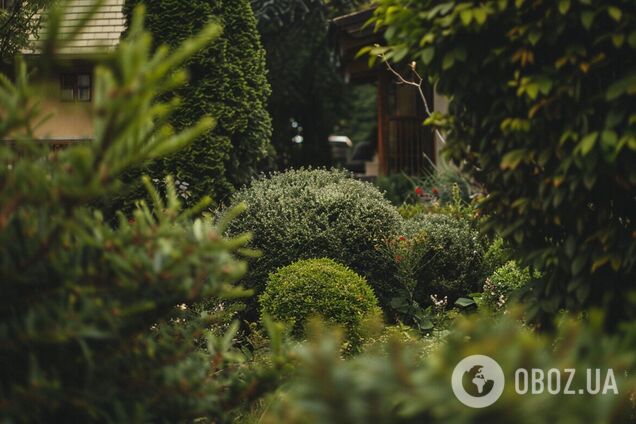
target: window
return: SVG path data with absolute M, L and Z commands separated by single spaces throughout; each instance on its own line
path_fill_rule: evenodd
M 91 76 L 87 74 L 80 74 L 77 76 L 77 80 L 78 94 L 77 99 L 80 101 L 91 101 Z
M 90 102 L 92 97 L 92 79 L 90 74 L 82 73 L 84 74 L 63 74 L 61 77 L 61 100 L 68 102 L 76 101 L 83 102 Z

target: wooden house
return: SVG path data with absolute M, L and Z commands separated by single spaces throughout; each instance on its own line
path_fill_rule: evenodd
M 69 143 L 88 141 L 93 139 L 93 128 L 92 123 L 94 70 L 97 63 L 104 57 L 106 52 L 113 50 L 119 43 L 121 35 L 125 28 L 125 19 L 122 11 L 124 0 L 104 0 L 102 5 L 74 40 L 64 45 L 56 54 L 55 62 L 47 73 L 35 73 L 31 79 L 33 84 L 44 94 L 41 105 L 43 116 L 47 115 L 51 117 L 36 129 L 35 135 L 38 140 L 49 143 L 56 148 Z M 73 0 L 66 11 L 60 33 L 69 33 L 80 21 L 86 18 L 93 4 L 93 0 Z M 41 54 L 37 39 L 32 39 L 31 46 L 21 52 L 28 64 L 36 65 Z
M 332 23 L 332 32 L 345 80 L 352 84 L 374 83 L 377 88 L 377 136 L 376 151 L 377 175 L 385 175 L 401 172 L 411 175 L 421 175 L 425 170 L 437 162 L 442 141 L 435 135 L 431 128 L 424 126 L 423 122 L 428 116 L 418 88 L 410 85 L 400 83 L 398 78 L 381 62 L 369 68 L 368 57 L 357 57 L 358 52 L 365 46 L 384 43 L 383 35 L 364 25 L 372 16 L 374 9 L 365 10 L 335 18 Z M 424 85 L 423 89 L 430 110 L 446 111 L 447 102 L 444 97 L 436 95 L 432 87 Z M 405 65 L 396 65 L 395 70 L 405 77 L 410 78 L 409 67 Z M 367 174 L 374 172 L 372 166 L 368 168 Z

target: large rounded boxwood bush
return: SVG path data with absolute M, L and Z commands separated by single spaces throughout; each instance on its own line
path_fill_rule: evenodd
M 420 242 L 413 248 L 425 250 L 422 254 L 422 263 L 418 268 L 416 277 L 417 283 L 416 294 L 418 299 L 428 301 L 430 295 L 447 296 L 451 302 L 458 298 L 480 290 L 484 281 L 484 247 L 480 234 L 469 221 L 449 215 L 439 214 L 423 214 L 406 221 L 406 230 L 409 235 L 424 234 Z
M 304 169 L 275 174 L 269 178 L 254 181 L 251 186 L 234 194 L 232 203 L 246 202 L 247 210 L 230 224 L 229 231 L 232 235 L 248 232 L 253 234 L 252 247 L 260 249 L 264 255 L 251 261 L 248 275 L 242 282 L 243 286 L 262 292 L 269 273 L 300 259 L 328 257 L 348 266 L 368 280 L 382 301 L 388 299 L 388 292 L 393 274 L 390 262 L 374 248 L 385 237 L 397 235 L 401 230 L 402 220 L 396 210 L 372 184 L 355 180 L 346 171 L 308 170 Z
M 350 269 L 330 259 L 323 258 L 298 261 L 271 274 L 265 292 L 260 296 L 261 312 L 290 325 L 294 336 L 302 338 L 308 318 L 319 315 L 329 323 L 343 326 L 346 331 L 348 340 L 354 349 L 360 340 L 360 326 L 365 319 L 379 312 L 377 300 L 372 290 L 365 279 Z

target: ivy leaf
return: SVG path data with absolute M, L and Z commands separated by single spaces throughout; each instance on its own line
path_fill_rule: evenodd
M 486 22 L 487 18 L 487 14 L 485 9 L 481 8 L 474 10 L 474 17 L 478 24 L 482 25 Z
M 608 89 L 606 95 L 606 100 L 613 100 L 621 96 L 626 92 L 632 91 L 636 91 L 636 74 L 633 74 L 620 80 L 613 83 Z
M 536 82 L 538 86 L 541 93 L 545 95 L 549 94 L 550 90 L 551 90 L 553 85 L 553 81 L 550 78 L 543 76 L 536 79 Z
M 421 39 L 419 44 L 421 48 L 422 47 L 423 47 L 434 42 L 435 38 L 435 34 L 433 33 L 426 33 Z
M 595 17 L 594 12 L 589 11 L 585 11 L 581 13 L 581 21 L 584 28 L 588 30 L 591 28 L 594 18 Z
M 587 135 L 582 139 L 578 146 L 580 150 L 583 155 L 586 155 L 591 151 L 595 144 L 598 137 L 598 133 L 594 132 Z
M 539 31 L 531 31 L 528 35 L 528 39 L 533 46 L 537 44 L 537 43 L 541 38 L 541 32 Z
M 615 34 L 613 35 L 612 36 L 612 42 L 615 47 L 618 48 L 622 46 L 625 40 L 625 36 L 622 34 Z
M 395 62 L 400 62 L 405 58 L 409 51 L 408 47 L 404 45 L 398 45 L 393 48 L 393 52 L 392 59 Z
M 424 64 L 429 64 L 432 60 L 435 54 L 435 50 L 434 47 L 429 47 L 424 49 L 423 49 L 420 56 Z
M 601 139 L 602 145 L 606 147 L 615 147 L 618 142 L 618 138 L 617 134 L 613 131 L 609 130 L 606 130 L 602 132 Z
M 560 0 L 558 6 L 560 13 L 565 15 L 568 11 L 570 7 L 571 3 L 570 0 Z
M 471 22 L 473 18 L 473 11 L 470 9 L 465 9 L 467 10 L 462 10 L 460 13 L 460 18 L 464 26 L 468 26 Z
M 453 53 L 451 52 L 452 53 L 447 53 L 444 57 L 442 66 L 444 70 L 447 70 L 451 68 L 455 62 L 455 57 Z
M 578 275 L 583 269 L 586 264 L 587 261 L 585 256 L 581 255 L 575 258 L 573 262 L 571 267 L 571 271 L 573 275 Z
M 606 264 L 610 261 L 610 256 L 606 255 L 604 255 L 595 261 L 592 265 L 592 273 L 596 272 L 597 270 Z
M 618 7 L 614 6 L 610 6 L 608 9 L 608 14 L 617 22 L 619 22 L 621 20 L 622 16 L 622 12 Z
M 509 152 L 503 157 L 500 165 L 501 169 L 509 169 L 513 170 L 516 169 L 525 156 L 527 152 L 523 149 L 517 149 Z

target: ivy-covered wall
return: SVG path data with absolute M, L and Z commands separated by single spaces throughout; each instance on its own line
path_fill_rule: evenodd
M 266 108 L 270 93 L 265 60 L 265 54 L 256 26 L 256 21 L 248 0 L 154 0 L 145 2 L 147 11 L 146 26 L 153 35 L 155 46 L 165 44 L 172 48 L 199 31 L 212 19 L 216 20 L 223 26 L 223 35 L 210 47 L 197 54 L 187 65 L 191 80 L 183 87 L 176 91 L 182 102 L 177 114 L 171 120 L 176 130 L 189 127 L 203 116 L 210 115 L 217 120 L 216 128 L 199 139 L 188 149 L 151 166 L 151 173 L 158 178 L 170 173 L 179 181 L 186 182 L 193 199 L 210 194 L 216 202 L 223 202 L 236 188 L 248 182 L 253 175 L 268 166 L 273 153 L 270 142 L 271 134 L 271 120 Z M 129 17 L 134 6 L 143 1 L 137 0 L 126 0 L 125 13 Z
M 371 49 L 374 54 L 383 53 L 392 60 L 414 59 L 422 71 L 434 81 L 439 92 L 452 98 L 449 117 L 435 116 L 428 123 L 443 126 L 448 132 L 446 154 L 464 167 L 489 193 L 480 206 L 489 229 L 499 232 L 509 241 L 524 263 L 541 270 L 545 278 L 532 286 L 534 314 L 550 316 L 563 308 L 605 307 L 612 322 L 635 317 L 628 299 L 636 280 L 636 86 L 636 4 L 633 0 L 487 1 L 482 2 L 379 0 L 375 25 L 386 28 L 387 48 Z

